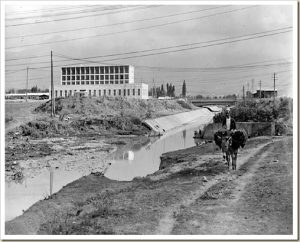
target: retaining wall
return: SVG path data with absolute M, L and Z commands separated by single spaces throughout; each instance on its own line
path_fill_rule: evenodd
M 274 136 L 275 134 L 275 123 L 273 122 L 236 122 L 237 129 L 245 129 L 248 135 L 248 137 L 265 136 Z M 204 129 L 203 134 L 203 138 L 206 139 L 213 139 L 214 133 L 218 131 L 218 130 L 223 128 L 221 123 L 209 123 Z
M 156 133 L 158 134 L 162 134 L 166 132 L 181 126 L 185 124 L 191 123 L 195 121 L 199 122 L 199 124 L 206 124 L 212 122 L 213 117 L 216 113 L 210 111 L 206 108 L 202 108 L 195 110 L 162 117 L 154 119 L 149 119 L 144 121 L 144 124 L 150 128 Z

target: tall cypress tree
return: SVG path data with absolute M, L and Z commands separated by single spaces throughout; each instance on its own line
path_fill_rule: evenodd
M 163 84 L 161 86 L 161 96 L 165 96 L 165 92 Z
M 186 86 L 185 79 L 182 86 L 182 97 L 185 98 L 186 96 Z
M 175 97 L 175 86 L 173 84 L 172 89 L 172 97 Z
M 169 95 L 170 93 L 169 87 L 170 87 L 168 83 L 166 85 L 166 95 L 169 96 L 171 95 Z

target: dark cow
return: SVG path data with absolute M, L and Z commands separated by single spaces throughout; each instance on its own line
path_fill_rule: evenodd
M 215 140 L 215 142 L 221 149 L 223 153 L 223 158 L 227 160 L 228 169 L 230 165 L 230 158 L 231 156 L 232 164 L 232 169 L 236 171 L 237 156 L 238 150 L 241 146 L 242 148 L 245 146 L 247 139 L 247 134 L 245 130 L 229 131 L 223 131 L 221 130 L 216 132 L 214 136 Z

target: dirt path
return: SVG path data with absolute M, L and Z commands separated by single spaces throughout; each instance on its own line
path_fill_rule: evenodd
M 265 145 L 255 152 L 251 152 L 240 167 L 236 174 L 229 174 L 227 180 L 223 179 L 218 183 L 210 187 L 205 193 L 211 196 L 199 196 L 191 205 L 180 210 L 170 234 L 292 234 L 292 145 L 291 138 L 273 141 Z
M 191 194 L 183 200 L 169 208 L 166 212 L 163 217 L 159 222 L 158 228 L 155 234 L 171 234 L 174 226 L 176 222 L 176 218 L 180 213 L 180 207 L 188 207 L 194 203 L 198 199 L 203 196 L 205 192 L 217 184 L 221 181 L 221 182 L 225 180 L 232 181 L 230 180 L 236 179 L 237 175 L 235 175 L 233 171 L 229 171 L 227 174 L 223 174 L 216 176 L 214 180 L 208 182 L 202 187 Z M 245 152 L 239 152 L 244 155 L 239 154 L 238 163 L 239 167 L 246 163 L 251 157 L 259 153 L 264 147 L 268 145 L 273 142 L 268 142 L 262 146 L 258 149 L 254 148 Z M 245 175 L 243 185 L 253 174 L 253 168 L 250 173 Z M 257 165 L 259 163 L 256 163 L 256 167 Z

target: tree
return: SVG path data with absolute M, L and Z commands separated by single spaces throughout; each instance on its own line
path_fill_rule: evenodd
M 252 98 L 252 93 L 249 91 L 246 92 L 246 97 L 248 98 Z
M 16 90 L 13 88 L 12 88 L 7 91 L 6 92 L 7 94 L 16 93 Z
M 166 93 L 165 92 L 163 84 L 161 86 L 161 96 L 165 96 Z
M 172 89 L 171 96 L 174 97 L 175 97 L 175 86 L 173 84 Z
M 38 89 L 37 85 L 35 86 L 33 86 L 30 90 L 31 93 L 36 93 Z
M 171 97 L 175 97 L 175 86 L 170 83 L 171 84 L 167 83 L 167 96 Z
M 185 98 L 186 96 L 186 84 L 184 79 L 182 87 L 182 97 Z
M 170 96 L 170 87 L 171 83 L 170 86 L 167 82 L 166 87 L 166 95 L 169 96 Z

